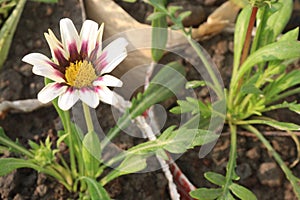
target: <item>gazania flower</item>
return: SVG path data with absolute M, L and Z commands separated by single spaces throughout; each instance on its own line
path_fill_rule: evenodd
M 114 98 L 114 93 L 107 87 L 122 87 L 122 82 L 117 78 L 107 74 L 111 72 L 118 64 L 124 60 L 127 55 L 126 47 L 128 43 L 124 38 L 118 38 L 112 42 L 102 50 L 102 43 L 103 25 L 99 27 L 97 23 L 87 19 L 83 25 L 79 36 L 74 25 L 70 19 L 66 18 L 60 21 L 61 43 L 50 29 L 45 36 L 51 50 L 52 60 L 40 53 L 32 53 L 25 56 L 22 60 L 33 65 L 33 73 L 53 80 L 53 82 L 46 85 L 38 94 L 38 98 L 42 103 L 46 103 L 58 97 L 58 105 L 63 110 L 69 110 L 79 99 L 91 107 L 94 108 L 98 106 L 99 100 L 112 105 Z

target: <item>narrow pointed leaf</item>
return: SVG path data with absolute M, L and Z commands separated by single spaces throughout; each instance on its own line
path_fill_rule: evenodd
M 240 69 L 239 72 L 236 77 L 232 77 L 236 80 L 238 80 L 248 71 L 255 65 L 259 63 L 275 60 L 283 60 L 288 59 L 299 58 L 300 56 L 300 42 L 288 41 L 280 41 L 265 46 L 259 49 L 249 56 L 243 64 Z
M 280 37 L 279 41 L 297 41 L 299 34 L 299 27 L 296 28 L 287 32 Z
M 155 20 L 159 20 L 158 19 L 166 16 L 166 14 L 161 12 L 155 12 L 151 14 L 147 17 L 147 20 L 151 21 Z
M 82 179 L 87 183 L 88 187 L 89 194 L 92 200 L 110 200 L 111 198 L 110 199 L 109 195 L 102 185 L 99 183 L 94 179 L 87 177 L 81 177 L 81 179 Z
M 273 31 L 273 35 L 274 39 L 282 32 L 289 20 L 291 16 L 293 9 L 293 1 L 291 0 L 278 0 L 277 2 L 272 4 L 273 7 L 277 7 L 278 9 L 274 14 L 269 17 L 267 23 L 268 27 L 265 27 L 265 29 L 269 29 L 268 26 Z
M 25 5 L 26 1 L 27 0 L 19 0 L 17 5 L 12 12 L 3 25 L 0 30 L 0 70 L 2 66 L 7 57 L 9 50 L 13 37 L 15 31 L 21 15 Z
M 26 160 L 15 158 L 1 158 L 0 161 L 0 176 L 3 176 L 8 174 L 14 170 L 20 168 L 30 168 L 36 170 L 36 171 L 45 172 L 44 168 L 41 167 L 35 164 L 28 160 Z
M 300 114 L 300 104 L 289 104 L 289 109 L 292 111 L 298 113 L 296 114 Z
M 129 152 L 127 157 L 123 160 L 119 166 L 101 180 L 101 183 L 104 185 L 116 178 L 120 176 L 137 172 L 144 169 L 147 165 L 145 156 L 140 155 L 136 153 Z
M 295 131 L 300 130 L 300 126 L 296 124 L 292 123 L 284 122 L 266 120 L 250 120 L 248 121 L 252 123 L 250 124 L 262 124 L 270 126 L 280 130 L 283 130 L 288 131 L 286 130 Z
M 245 41 L 247 26 L 248 25 L 251 13 L 251 9 L 252 7 L 248 5 L 248 6 L 244 8 L 238 16 L 236 24 L 235 29 L 240 31 L 236 31 L 234 35 L 234 69 L 237 69 L 240 63 L 240 60 L 244 42 Z
M 88 132 L 83 139 L 82 144 L 82 155 L 83 161 L 88 175 L 93 176 L 99 165 L 101 157 L 101 144 L 97 135 L 95 132 Z
M 152 49 L 151 47 L 152 59 L 156 62 L 157 62 L 162 58 L 166 45 L 168 38 L 168 31 L 167 27 L 168 27 L 166 16 L 167 15 L 163 12 L 158 12 L 157 9 L 155 9 L 153 14 L 148 17 L 148 18 L 152 19 Z

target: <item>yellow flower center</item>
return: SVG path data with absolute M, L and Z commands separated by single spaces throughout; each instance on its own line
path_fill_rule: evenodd
M 85 60 L 83 61 L 77 61 L 74 63 L 70 63 L 70 64 L 66 69 L 65 74 L 66 80 L 68 84 L 77 88 L 83 88 L 81 87 L 91 86 L 93 81 L 97 78 L 97 76 L 94 68 L 93 65 L 89 62 Z

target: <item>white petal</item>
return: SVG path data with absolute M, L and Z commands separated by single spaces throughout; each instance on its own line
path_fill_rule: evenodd
M 102 41 L 104 28 L 104 24 L 103 22 L 97 32 L 97 39 L 96 39 L 99 46 L 99 52 L 98 53 L 100 54 L 102 51 Z M 96 55 L 99 57 L 101 55 Z
M 105 86 L 100 86 L 102 87 L 97 87 L 97 92 L 100 100 L 105 103 L 112 105 L 115 105 L 117 100 L 116 96 L 115 98 L 114 92 L 113 92 Z
M 110 62 L 107 62 L 109 63 L 102 68 L 104 69 L 102 69 L 100 74 L 103 75 L 101 74 L 109 73 L 114 69 L 126 58 L 127 54 L 127 52 L 124 52 L 124 53 L 116 55 Z M 106 62 L 106 60 L 103 61 Z
M 69 52 L 63 49 L 63 45 L 62 44 L 56 37 L 53 32 L 49 29 L 48 32 L 50 33 L 44 33 L 44 35 L 48 44 L 50 48 L 52 57 L 54 60 L 54 62 L 59 63 L 56 57 L 55 52 L 56 51 L 57 51 L 61 52 L 64 58 L 67 59 L 69 56 Z
M 32 53 L 28 54 L 22 58 L 22 62 L 23 61 L 29 64 L 34 65 L 46 65 L 52 68 L 52 66 L 48 63 L 53 63 L 48 57 L 40 53 Z
M 51 101 L 66 91 L 68 87 L 64 85 L 57 83 L 53 82 L 55 83 L 50 83 L 45 86 L 38 94 L 37 96 L 39 101 L 43 103 L 47 103 Z
M 97 94 L 98 93 L 90 89 L 88 89 L 84 88 L 79 90 L 79 99 L 80 99 L 90 107 L 95 108 L 99 105 L 99 98 Z
M 88 51 L 88 55 L 90 55 L 91 51 L 95 48 L 97 37 L 98 24 L 95 22 L 90 20 L 86 20 L 83 24 L 80 34 L 81 42 L 85 42 L 87 43 Z
M 105 67 L 102 69 L 101 74 L 108 73 L 112 71 L 116 66 L 124 60 L 127 55 L 126 47 L 128 44 L 127 40 L 123 38 L 118 38 L 112 42 L 106 47 L 103 49 L 103 53 L 106 54 L 106 57 L 104 58 L 104 62 L 107 63 Z
M 43 76 L 52 80 L 56 82 L 61 82 L 59 83 L 65 82 L 64 77 L 63 79 L 64 75 L 61 72 L 57 70 L 52 67 L 51 67 L 44 65 L 42 66 L 36 65 L 32 67 L 32 72 L 37 75 Z
M 58 105 L 61 109 L 66 111 L 67 110 L 68 110 L 77 102 L 79 98 L 78 94 L 78 90 L 76 89 L 69 88 L 66 92 L 59 96 L 58 101 Z
M 100 77 L 95 81 L 94 80 L 93 85 L 96 86 L 101 86 L 105 85 L 103 86 L 118 87 L 122 87 L 123 83 L 121 80 L 113 76 L 109 75 L 105 75 Z
M 80 39 L 77 31 L 72 21 L 68 18 L 65 18 L 60 20 L 60 29 L 62 41 L 62 43 L 64 47 L 64 49 L 69 49 L 69 46 L 75 42 L 78 50 L 80 49 Z

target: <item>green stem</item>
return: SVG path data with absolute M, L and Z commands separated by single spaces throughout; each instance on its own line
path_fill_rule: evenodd
M 256 16 L 258 9 L 258 7 L 254 7 L 252 8 L 252 12 L 250 18 L 250 19 L 247 30 L 246 35 L 246 36 L 243 48 L 242 53 L 241 59 L 240 66 L 243 64 L 246 59 L 248 55 L 251 41 L 251 35 L 255 22 Z
M 82 103 L 83 107 L 84 115 L 85 118 L 88 131 L 89 132 L 93 132 L 94 130 L 94 128 L 92 120 L 90 111 L 88 105 L 84 103 Z
M 246 126 L 242 126 L 242 127 L 251 132 L 255 134 L 261 142 L 262 142 L 269 152 L 274 158 L 282 170 L 285 174 L 288 180 L 289 180 L 293 187 L 293 189 L 299 200 L 300 198 L 300 193 L 299 178 L 295 177 L 292 173 L 292 172 L 287 166 L 284 162 L 281 157 L 274 149 L 267 139 L 254 127 L 250 125 L 244 125 Z
M 62 166 L 57 163 L 53 163 L 55 164 L 52 164 L 53 168 L 61 174 L 63 178 L 70 187 L 70 189 L 73 184 L 72 174 L 71 173 L 69 169 Z
M 71 170 L 73 177 L 75 177 L 77 176 L 77 172 L 75 156 L 74 145 L 74 141 L 73 134 L 71 126 L 70 115 L 68 111 L 64 111 L 64 113 L 65 119 L 69 119 L 67 120 L 66 121 L 66 131 L 69 137 L 68 136 L 69 142 L 69 148 L 70 156 Z
M 224 199 L 226 199 L 229 192 L 229 188 L 235 175 L 236 160 L 237 150 L 237 134 L 236 129 L 237 129 L 236 125 L 231 124 L 231 122 L 228 122 L 229 126 L 230 126 L 231 138 L 230 152 L 229 156 L 229 160 L 227 165 L 226 180 L 223 190 L 223 195 Z
M 262 32 L 266 26 L 266 20 L 263 20 L 268 17 L 266 14 L 267 13 L 266 10 L 266 6 L 264 6 L 259 8 L 261 13 L 262 13 L 261 15 L 263 16 L 260 21 L 260 23 L 258 27 L 257 26 L 256 34 L 253 40 L 251 47 L 250 54 L 251 54 L 258 49 L 261 44 L 258 43 L 261 41 Z
M 235 103 L 240 97 L 238 90 L 239 91 L 240 90 L 243 83 L 243 79 L 242 78 L 238 80 L 234 80 L 237 73 L 238 74 L 239 67 L 240 68 L 248 56 L 251 40 L 251 35 L 255 22 L 256 16 L 258 9 L 257 7 L 253 7 L 251 13 L 250 18 L 248 24 L 247 31 L 245 36 L 244 45 L 242 51 L 242 53 L 239 66 L 235 67 L 233 70 L 233 76 L 230 85 L 231 86 L 229 92 L 228 98 L 228 102 L 227 106 L 229 110 L 233 110 L 235 107 Z

